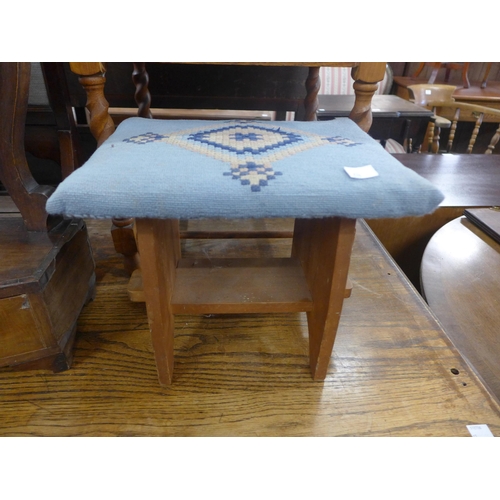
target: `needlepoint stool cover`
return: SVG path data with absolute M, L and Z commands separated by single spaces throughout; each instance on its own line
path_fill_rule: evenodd
M 443 199 L 442 193 L 429 182 L 401 164 L 350 119 L 342 118 L 329 121 L 294 122 L 165 120 L 129 118 L 122 123 L 85 164 L 60 184 L 47 203 L 47 212 L 75 217 L 108 218 L 119 217 L 176 218 L 269 218 L 273 217 L 318 218 L 333 216 L 352 218 L 373 218 L 421 215 L 432 212 Z M 375 176 L 367 178 L 351 178 L 343 167 L 361 167 L 371 165 Z

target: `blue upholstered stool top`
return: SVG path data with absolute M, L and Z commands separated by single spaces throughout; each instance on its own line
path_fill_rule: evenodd
M 421 215 L 432 212 L 443 199 L 442 193 L 426 180 L 401 164 L 348 118 L 314 122 L 283 122 L 162 120 L 131 118 L 124 121 L 85 164 L 60 184 L 47 203 L 48 213 L 79 217 L 111 218 L 117 217 L 182 218 L 264 218 L 277 217 L 318 218 L 330 216 L 361 218 L 399 217 L 410 215 Z M 376 177 L 352 178 L 343 167 L 361 167 L 372 165 Z

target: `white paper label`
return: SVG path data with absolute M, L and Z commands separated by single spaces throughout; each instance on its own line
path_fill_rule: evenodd
M 366 179 L 375 177 L 379 175 L 372 165 L 365 165 L 367 166 L 355 167 L 344 167 L 344 169 L 348 175 L 352 178 L 357 179 Z
M 472 437 L 494 437 L 494 436 L 487 425 L 483 424 L 479 424 L 475 425 L 467 425 L 467 427 Z

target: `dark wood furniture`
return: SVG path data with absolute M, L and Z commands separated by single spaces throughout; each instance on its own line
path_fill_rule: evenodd
M 429 121 L 433 114 L 430 110 L 394 95 L 374 95 L 372 101 L 372 111 L 373 121 L 368 133 L 375 139 L 383 141 L 392 138 L 401 144 L 408 143 L 411 138 L 412 149 L 417 149 L 422 144 Z M 318 95 L 318 120 L 326 120 L 338 117 L 348 116 L 354 104 L 354 95 Z
M 40 368 L 60 371 L 70 368 L 72 359 L 72 348 L 76 332 L 77 320 L 84 304 L 92 298 L 95 284 L 94 265 L 86 228 L 82 221 L 65 221 L 50 231 L 27 231 L 21 217 L 14 215 L 0 216 L 0 315 L 0 366 L 16 366 L 22 368 Z
M 70 103 L 70 97 L 65 75 L 63 63 L 57 62 L 31 63 L 31 76 L 29 90 L 29 99 L 25 122 L 25 147 L 28 163 L 35 179 L 41 184 L 55 185 L 68 175 L 83 162 L 82 147 L 77 129 L 73 108 Z
M 24 136 L 30 74 L 30 63 L 0 63 L 0 104 L 2 119 L 0 123 L 0 178 L 16 208 L 6 201 L 1 203 L 4 213 L 0 215 L 0 353 L 0 366 L 15 366 L 27 368 L 47 368 L 57 371 L 67 369 L 71 363 L 72 353 L 71 349 L 75 335 L 77 318 L 83 306 L 92 296 L 95 280 L 93 260 L 85 225 L 80 221 L 48 217 L 44 205 L 54 188 L 37 184 L 29 170 L 24 151 Z M 63 154 L 69 167 L 72 161 L 71 145 L 62 129 L 60 136 Z
M 134 252 L 132 236 L 132 220 L 115 221 L 115 225 L 123 227 L 129 233 L 116 232 L 117 250 L 122 251 L 125 244 L 129 244 L 131 268 L 140 259 L 140 269 L 160 384 L 168 385 L 172 382 L 174 350 L 173 346 L 175 314 L 288 312 L 307 311 L 309 320 L 310 364 L 312 378 L 322 381 L 326 376 L 344 299 L 355 225 L 355 219 L 331 217 L 322 219 L 299 219 L 295 223 L 291 258 L 272 262 L 265 260 L 239 262 L 230 261 L 229 268 L 223 268 L 220 262 L 191 263 L 181 260 L 180 229 L 178 220 L 137 219 L 135 234 L 138 252 Z M 114 132 L 114 125 L 108 111 L 108 103 L 104 95 L 105 65 L 101 63 L 69 63 L 88 94 L 87 108 L 90 114 L 90 128 L 99 146 Z M 327 63 L 331 65 L 352 67 L 355 95 L 354 105 L 349 116 L 364 130 L 369 130 L 372 121 L 371 99 L 385 73 L 385 63 Z M 305 83 L 304 120 L 315 120 L 318 106 L 319 74 L 320 63 L 254 63 L 253 66 L 300 66 L 309 68 Z M 134 63 L 134 78 L 139 117 L 152 118 L 149 78 L 145 63 Z M 290 293 L 296 287 L 292 284 L 298 285 L 298 294 Z
M 448 222 L 462 215 L 464 208 L 500 206 L 500 159 L 495 155 L 457 155 L 399 154 L 394 156 L 405 165 L 433 183 L 445 194 L 445 198 L 438 209 L 432 214 L 421 217 L 407 217 L 396 220 L 392 219 L 370 220 L 368 224 L 398 264 L 416 287 L 420 289 L 420 264 L 425 247 L 434 233 Z
M 287 111 L 299 112 L 306 93 L 304 83 L 308 73 L 308 68 L 303 66 L 249 65 L 221 64 L 147 63 L 147 77 L 139 70 L 134 70 L 133 63 L 127 62 L 108 62 L 106 66 L 106 96 L 111 108 L 127 108 L 133 115 L 137 115 L 137 102 L 146 96 L 145 83 L 155 117 L 157 117 L 157 110 L 232 110 L 273 111 L 277 113 L 277 118 L 284 121 Z M 84 112 L 87 96 L 76 75 L 71 71 L 69 63 L 64 63 L 66 80 L 69 88 L 71 103 L 78 111 L 82 123 L 86 123 Z M 136 84 L 141 89 L 135 94 Z
M 460 352 L 470 363 L 493 394 L 500 400 L 500 335 L 499 331 L 500 317 L 499 297 L 500 289 L 500 244 L 480 229 L 466 217 L 460 217 L 448 223 L 436 232 L 429 242 L 423 255 L 421 273 L 422 291 L 430 307 L 439 320 L 449 337 Z M 491 213 L 500 221 L 500 212 Z
M 320 66 L 352 67 L 355 95 L 350 115 L 362 128 L 369 130 L 372 121 L 371 100 L 378 87 L 381 71 L 385 75 L 385 63 L 243 63 L 221 64 L 215 63 L 195 64 L 183 63 L 174 65 L 170 64 L 148 63 L 108 64 L 117 73 L 112 76 L 108 75 L 108 65 L 103 63 L 69 63 L 74 74 L 72 78 L 66 73 L 73 106 L 90 106 L 92 125 L 99 134 L 100 143 L 109 131 L 102 116 L 96 116 L 97 109 L 103 111 L 111 102 L 113 106 L 138 108 L 138 115 L 146 117 L 154 116 L 154 108 L 220 109 L 269 110 L 282 112 L 297 111 L 300 119 L 315 120 L 318 107 L 319 71 Z M 241 95 L 234 94 L 234 90 L 240 83 L 242 76 L 234 73 L 239 71 L 248 76 L 255 75 L 244 86 L 246 92 L 240 90 Z M 186 85 L 204 88 L 200 95 L 179 95 Z M 100 97 L 101 91 L 108 78 L 112 78 L 109 99 L 104 100 Z M 128 95 L 122 95 L 123 88 L 116 80 L 134 80 L 128 86 Z M 256 83 L 265 97 L 249 94 Z M 293 76 L 291 82 L 275 71 L 294 71 L 289 76 Z M 85 91 L 75 89 L 75 74 Z M 206 81 L 202 80 L 206 72 L 212 76 Z M 166 76 L 164 68 L 170 69 L 170 77 Z M 255 74 L 260 75 L 257 82 Z M 192 70 L 186 75 L 186 69 Z M 186 81 L 188 74 L 191 81 Z M 226 90 L 229 86 L 233 91 Z M 274 88 L 274 94 L 269 91 Z M 116 88 L 122 89 L 117 93 Z

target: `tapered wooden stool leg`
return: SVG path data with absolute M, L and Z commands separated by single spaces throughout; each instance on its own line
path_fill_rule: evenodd
M 148 320 L 151 334 L 160 385 L 170 385 L 172 381 L 173 363 L 174 316 L 171 309 L 171 298 L 174 286 L 176 267 L 180 257 L 180 248 L 179 225 L 178 220 L 136 219 L 136 235 L 139 252 L 141 256 L 141 267 L 145 300 L 147 309 Z
M 292 256 L 300 258 L 313 301 L 313 310 L 308 312 L 309 348 L 311 373 L 314 380 L 323 380 L 326 376 L 340 319 L 344 299 L 352 246 L 354 241 L 356 220 L 343 218 L 327 218 L 323 219 L 296 219 L 295 224 L 292 251 Z

